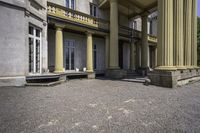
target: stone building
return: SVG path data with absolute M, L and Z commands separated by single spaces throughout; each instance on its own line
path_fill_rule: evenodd
M 168 87 L 173 87 L 185 83 L 185 79 L 192 79 L 199 76 L 199 69 L 197 68 L 196 33 L 196 0 L 170 0 L 166 1 L 148 0 L 75 0 L 8 0 L 0 0 L 0 48 L 0 67 L 0 84 L 4 86 L 11 85 L 23 85 L 30 81 L 40 81 L 45 79 L 64 80 L 70 75 L 87 75 L 88 78 L 95 78 L 95 75 L 102 74 L 110 78 L 121 78 L 125 77 L 127 73 L 136 72 L 143 75 L 148 75 L 153 84 Z

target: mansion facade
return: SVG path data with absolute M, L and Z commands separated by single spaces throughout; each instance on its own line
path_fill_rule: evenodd
M 98 75 L 104 75 L 107 77 L 117 79 L 126 77 L 127 73 L 137 73 L 142 75 L 146 75 L 151 79 L 152 84 L 167 87 L 174 87 L 187 82 L 188 79 L 198 79 L 200 72 L 197 66 L 196 25 L 196 0 L 159 0 L 142 0 L 139 2 L 136 0 L 8 0 L 0 0 L 0 81 L 0 86 L 21 86 L 34 81 L 40 81 L 44 79 L 65 80 L 68 75 L 86 74 L 88 78 L 94 78 Z

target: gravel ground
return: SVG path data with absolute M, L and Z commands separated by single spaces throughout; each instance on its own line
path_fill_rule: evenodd
M 124 81 L 117 81 L 98 79 L 93 80 L 75 80 L 53 87 L 4 87 L 0 88 L 0 133 L 80 133 L 144 133 L 164 132 L 169 133 L 177 132 L 180 133 L 184 132 L 191 133 L 200 132 L 200 82 L 195 83 L 181 88 L 173 89 L 151 86 L 145 86 L 141 83 L 137 83 Z

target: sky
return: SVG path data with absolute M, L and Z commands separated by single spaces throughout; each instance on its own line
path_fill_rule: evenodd
M 200 18 L 200 0 L 198 0 L 198 15 Z

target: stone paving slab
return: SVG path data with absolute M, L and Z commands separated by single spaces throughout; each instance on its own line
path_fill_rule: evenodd
M 95 79 L 93 80 L 73 80 L 57 86 L 51 87 L 0 87 L 0 133 L 144 133 L 164 132 L 169 133 L 177 132 L 182 133 L 198 133 L 200 130 L 200 82 L 195 83 L 190 85 L 175 89 L 164 88 L 152 86 L 145 86 L 140 83 L 112 80 Z

